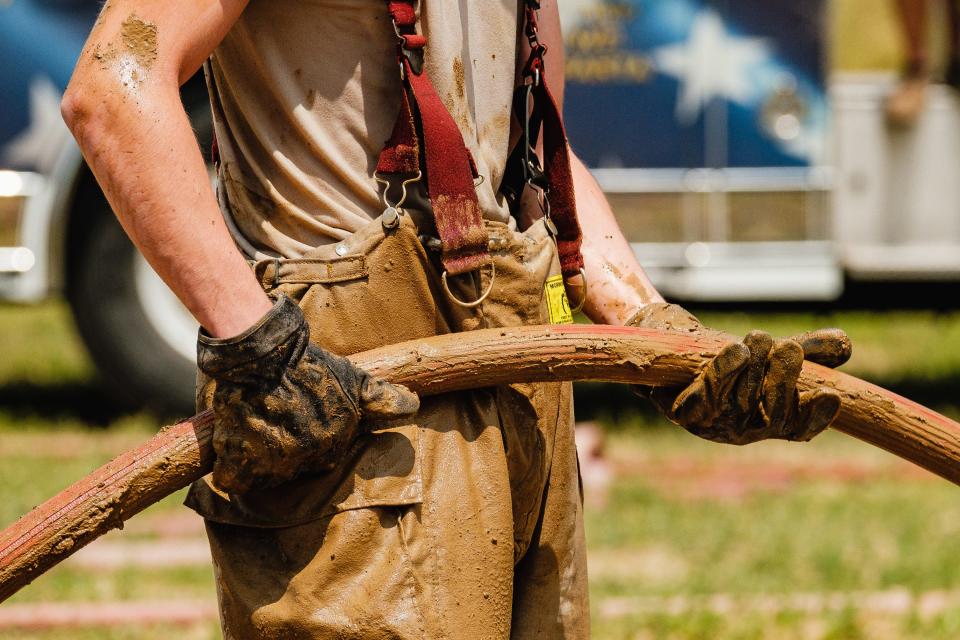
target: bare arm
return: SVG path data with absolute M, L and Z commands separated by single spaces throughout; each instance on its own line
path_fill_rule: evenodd
M 248 0 L 108 0 L 91 34 L 63 99 L 63 116 L 125 230 L 153 267 L 209 333 L 218 338 L 239 334 L 261 318 L 272 306 L 234 244 L 216 202 L 203 159 L 179 96 L 179 85 L 193 75 L 243 11 Z
M 841 330 L 826 330 L 776 342 L 767 332 L 753 331 L 741 342 L 729 342 L 686 386 L 653 388 L 643 391 L 665 416 L 701 438 L 738 445 L 770 438 L 800 441 L 809 440 L 827 427 L 840 410 L 841 396 L 827 386 L 798 394 L 797 384 L 804 359 L 837 367 L 850 356 L 850 340 Z M 572 157 L 574 187 L 584 235 L 583 255 L 590 288 L 584 311 L 596 322 L 621 324 L 717 336 L 722 341 L 730 339 L 726 334 L 708 329 L 678 305 L 666 305 L 644 273 L 617 224 L 605 197 L 582 163 Z M 542 33 L 546 42 L 561 43 L 556 0 L 543 0 Z M 547 81 L 562 101 L 563 89 L 562 47 L 554 45 L 546 65 Z
M 598 184 L 580 160 L 571 153 L 574 186 L 583 235 L 583 254 L 589 294 L 583 311 L 595 322 L 618 325 L 624 324 L 641 308 L 650 302 L 662 302 L 663 298 L 649 280 L 620 229 L 609 204 Z M 555 97 L 562 106 L 564 90 L 564 55 L 557 0 L 543 0 L 540 16 L 541 38 L 550 48 L 546 58 L 546 79 Z
M 622 325 L 632 318 L 639 309 L 652 302 L 664 302 L 663 298 L 651 283 L 618 225 L 607 199 L 591 174 L 577 156 L 572 157 L 574 183 L 578 210 L 583 218 L 583 241 L 582 254 L 584 258 L 588 284 L 588 297 L 583 311 L 595 322 L 607 324 Z

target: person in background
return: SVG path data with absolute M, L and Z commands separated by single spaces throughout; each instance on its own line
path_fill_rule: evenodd
M 930 58 L 928 31 L 930 0 L 897 0 L 906 49 L 906 57 L 901 82 L 888 99 L 886 106 L 887 117 L 891 125 L 903 127 L 913 125 L 923 110 L 932 69 Z M 955 88 L 960 88 L 960 10 L 955 0 L 946 0 L 946 11 L 949 28 L 947 47 L 947 61 L 944 77 L 945 82 Z

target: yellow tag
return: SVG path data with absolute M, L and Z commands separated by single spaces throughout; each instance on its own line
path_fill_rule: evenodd
M 550 324 L 569 324 L 573 323 L 573 318 L 569 302 L 566 293 L 562 274 L 547 278 L 545 285 L 545 290 L 549 315 Z

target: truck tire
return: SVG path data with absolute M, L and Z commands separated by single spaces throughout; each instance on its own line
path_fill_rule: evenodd
M 90 213 L 84 243 L 68 281 L 67 293 L 78 329 L 110 395 L 126 408 L 135 409 L 144 407 L 162 416 L 180 416 L 193 414 L 195 369 L 196 324 L 145 261 L 130 241 L 108 207 Z
M 164 417 L 186 416 L 194 413 L 195 364 L 197 323 L 150 267 L 126 235 L 99 189 L 93 182 L 91 189 L 79 189 L 70 224 L 66 281 L 66 294 L 79 331 L 110 395 L 127 409 L 146 408 Z M 184 88 L 184 102 L 203 150 L 208 154 L 212 132 L 212 123 L 205 89 L 200 76 Z

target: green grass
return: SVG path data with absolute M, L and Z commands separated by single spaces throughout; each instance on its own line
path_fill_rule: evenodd
M 943 380 L 960 371 L 960 315 L 953 313 L 939 313 L 927 311 L 898 311 L 879 314 L 871 311 L 847 311 L 831 314 L 774 314 L 702 313 L 701 320 L 706 324 L 739 335 L 758 327 L 780 336 L 788 336 L 819 327 L 840 327 L 849 334 L 854 346 L 853 358 L 845 367 L 846 371 L 882 384 Z
M 199 624 L 190 627 L 159 625 L 141 628 L 99 629 L 81 630 L 66 632 L 62 630 L 30 632 L 20 630 L 10 633 L 0 632 L 0 640 L 169 640 L 173 638 L 180 640 L 213 640 L 221 638 L 218 624 Z
M 960 586 L 955 564 L 943 564 L 944 558 L 960 558 L 960 488 L 938 481 L 908 482 L 895 478 L 843 484 L 808 479 L 783 489 L 762 490 L 741 499 L 682 498 L 635 478 L 626 478 L 614 487 L 607 510 L 592 511 L 587 525 L 593 550 L 627 555 L 634 551 L 646 562 L 645 550 L 655 550 L 668 570 L 639 585 L 625 565 L 610 564 L 610 571 L 592 577 L 601 592 L 613 595 L 663 595 L 673 593 L 763 593 L 782 590 L 788 584 L 791 590 L 878 590 L 901 587 L 919 591 Z M 683 459 L 710 460 L 713 447 L 681 434 L 645 435 L 641 441 L 650 448 L 668 436 L 683 441 Z M 821 463 L 842 436 L 832 435 L 801 452 Z M 769 445 L 764 450 L 775 460 L 795 453 L 796 445 Z M 721 463 L 731 466 L 751 461 L 726 452 Z M 611 513 L 618 526 L 609 527 Z M 638 436 L 626 435 L 627 445 Z
M 56 301 L 34 307 L 0 304 L 0 434 L 8 430 L 20 432 L 55 426 L 60 429 L 81 431 L 93 426 L 114 426 L 129 430 L 155 430 L 160 425 L 155 419 L 144 415 L 129 415 L 113 401 L 108 389 L 97 379 L 95 370 L 73 326 L 67 305 Z
M 11 605 L 28 603 L 74 601 L 103 603 L 117 601 L 211 600 L 214 596 L 213 570 L 211 566 L 158 569 L 125 568 L 107 571 L 93 571 L 86 569 L 73 569 L 66 565 L 54 570 L 56 575 L 44 576 L 9 600 Z
M 0 361 L 0 380 L 32 382 L 39 384 L 62 384 L 72 382 L 85 382 L 93 375 L 93 368 L 86 355 L 79 337 L 69 319 L 68 307 L 61 303 L 49 303 L 37 306 L 0 305 L 0 353 L 4 354 Z
M 698 440 L 626 405 L 606 419 L 609 458 L 617 472 L 605 506 L 591 500 L 586 504 L 594 635 L 597 639 L 787 639 L 843 640 L 859 638 L 944 640 L 960 636 L 960 608 L 879 612 L 863 608 L 855 599 L 849 605 L 810 611 L 755 605 L 764 597 L 781 603 L 798 594 L 859 594 L 902 590 L 910 594 L 960 591 L 960 489 L 910 469 L 890 455 L 839 434 L 828 434 L 807 445 L 770 442 L 743 448 L 726 447 Z M 111 408 L 60 304 L 34 308 L 0 307 L 0 492 L 0 519 L 4 524 L 122 451 L 149 437 L 158 425 L 156 419 Z M 831 315 L 702 313 L 705 323 L 739 334 L 759 325 L 781 336 L 818 326 L 838 325 L 852 335 L 856 352 L 847 370 L 887 386 L 895 386 L 943 411 L 956 412 L 956 380 L 960 379 L 960 313 L 936 314 L 919 312 L 871 313 L 845 312 Z M 191 598 L 213 600 L 215 592 L 211 567 L 91 571 L 67 563 L 49 572 L 14 597 L 10 603 L 89 602 Z M 90 639 L 217 638 L 215 625 L 201 624 L 186 628 L 163 626 L 40 632 L 0 632 L 0 639 Z M 113 542 L 156 537 L 151 530 L 133 525 L 178 515 L 182 493 L 166 499 L 136 519 Z M 734 603 L 734 612 L 715 610 L 718 594 Z
M 916 610 L 890 613 L 850 609 L 807 612 L 753 610 L 748 603 L 760 597 L 783 601 L 799 594 L 849 594 L 896 591 L 919 595 L 931 592 L 960 590 L 960 489 L 941 481 L 908 472 L 890 456 L 839 434 L 827 434 L 811 444 L 767 443 L 739 449 L 705 443 L 674 430 L 656 429 L 643 431 L 619 429 L 607 446 L 621 473 L 604 508 L 587 508 L 587 525 L 595 638 L 905 638 L 954 639 L 960 631 L 960 609 L 953 607 L 922 615 Z M 784 484 L 758 477 L 748 479 L 745 494 L 727 497 L 711 495 L 712 474 L 718 469 L 749 469 L 758 465 L 789 468 L 798 464 L 810 466 L 810 473 Z M 691 478 L 669 479 L 655 475 L 671 459 L 704 468 L 703 496 L 686 490 Z M 873 471 L 849 482 L 817 477 L 816 470 L 836 467 Z M 719 594 L 745 604 L 741 612 L 716 613 L 705 603 Z M 644 602 L 668 602 L 679 597 L 688 604 L 679 612 L 641 610 Z

